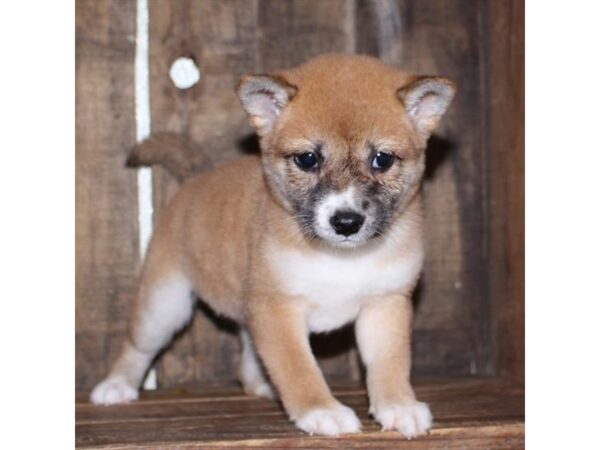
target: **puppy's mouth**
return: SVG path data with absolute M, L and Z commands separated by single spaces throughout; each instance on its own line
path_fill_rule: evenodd
M 355 188 L 351 187 L 341 192 L 330 192 L 309 205 L 298 206 L 298 217 L 303 231 L 307 237 L 321 241 L 331 246 L 341 248 L 356 248 L 381 235 L 381 227 L 379 223 L 377 209 L 373 206 L 375 202 L 366 200 Z
M 379 237 L 382 234 L 378 227 L 374 226 L 374 219 L 367 216 L 362 219 L 362 224 L 353 223 L 348 219 L 340 225 L 339 218 L 337 220 L 319 221 L 317 215 L 312 214 L 302 214 L 297 216 L 302 232 L 308 239 L 321 241 L 334 247 L 345 248 L 353 248 L 358 247 L 375 238 Z
M 335 240 L 334 241 L 326 239 L 329 244 L 335 247 L 344 248 L 356 248 L 361 246 L 368 242 L 373 237 L 368 237 L 370 238 L 357 240 L 358 239 L 345 238 L 339 241 Z
M 354 248 L 359 247 L 374 239 L 378 234 L 366 231 L 352 236 L 344 237 L 346 236 L 333 235 L 332 233 L 318 234 L 319 238 L 334 247 L 345 248 Z

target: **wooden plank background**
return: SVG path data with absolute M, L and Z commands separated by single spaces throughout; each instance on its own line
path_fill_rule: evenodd
M 76 387 L 90 387 L 106 374 L 110 363 L 115 360 L 123 337 L 128 305 L 132 300 L 139 268 L 136 172 L 124 168 L 127 148 L 135 143 L 134 82 L 133 64 L 135 49 L 135 2 L 78 0 L 76 4 Z
M 492 333 L 494 346 L 492 352 L 498 373 L 512 377 L 515 381 L 524 384 L 525 359 L 525 321 L 524 218 L 525 211 L 524 160 L 525 121 L 524 88 L 525 71 L 524 60 L 524 2 L 520 0 L 509 0 L 500 5 L 496 2 L 485 3 L 485 25 L 488 30 L 487 39 L 486 65 L 488 74 L 487 95 L 486 141 L 488 158 L 489 196 L 489 253 L 488 262 L 489 280 L 489 299 L 492 309 Z
M 523 44 L 522 1 L 493 2 L 482 0 L 235 0 L 150 2 L 150 87 L 153 131 L 174 131 L 197 145 L 193 163 L 203 171 L 256 149 L 256 142 L 232 88 L 242 74 L 290 67 L 322 52 L 354 52 L 375 55 L 389 63 L 415 72 L 445 75 L 459 82 L 459 94 L 429 147 L 427 175 L 424 190 L 427 218 L 427 256 L 424 273 L 415 300 L 417 310 L 414 339 L 414 375 L 440 376 L 522 371 L 523 239 L 523 138 L 523 96 L 506 94 L 523 92 Z M 133 58 L 135 29 L 135 1 L 100 2 L 77 0 L 77 388 L 91 388 L 113 359 L 124 330 L 125 309 L 133 291 L 138 268 L 135 172 L 123 169 L 125 155 L 134 138 Z M 190 327 L 159 360 L 158 383 L 164 387 L 235 379 L 238 345 L 232 326 L 199 313 Z M 350 328 L 314 342 L 323 369 L 329 379 L 358 379 L 361 373 Z M 178 90 L 167 76 L 171 63 L 180 56 L 193 57 L 203 74 L 200 83 L 187 90 Z M 160 169 L 153 169 L 155 213 L 160 211 L 176 189 L 176 183 Z

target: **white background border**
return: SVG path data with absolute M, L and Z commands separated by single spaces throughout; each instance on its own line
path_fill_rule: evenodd
M 0 52 L 3 62 L 0 71 L 0 150 L 1 154 L 0 183 L 0 281 L 0 341 L 2 345 L 0 356 L 0 409 L 3 413 L 0 446 L 9 449 L 66 449 L 74 447 L 74 322 L 75 316 L 74 279 L 74 166 L 74 52 L 74 4 L 69 2 L 27 1 L 7 1 L 0 5 Z
M 599 9 L 597 2 L 583 1 L 527 1 L 526 227 L 527 449 L 593 448 L 598 446 L 600 333 L 600 218 L 600 90 L 598 86 L 600 42 Z M 1 406 L 6 418 L 0 438 L 5 448 L 72 448 L 74 442 L 74 7 L 70 2 L 11 2 L 0 5 L 0 49 L 2 55 L 0 117 L 2 168 L 0 175 L 0 256 L 2 287 L 0 302 L 0 330 L 3 347 L 0 366 Z
M 600 168 L 600 62 L 599 3 L 586 1 L 529 1 L 526 5 L 526 434 L 528 449 L 579 449 L 598 448 L 600 365 Z

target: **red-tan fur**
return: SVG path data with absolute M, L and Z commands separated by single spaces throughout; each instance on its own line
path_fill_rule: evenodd
M 307 316 L 312 304 L 304 296 L 290 293 L 287 282 L 281 277 L 279 251 L 307 258 L 355 252 L 357 259 L 373 245 L 370 241 L 354 249 L 331 249 L 321 240 L 307 237 L 292 210 L 285 189 L 291 186 L 299 192 L 315 180 L 303 172 L 286 169 L 289 176 L 284 182 L 274 180 L 300 139 L 316 136 L 327 145 L 329 170 L 322 173 L 334 190 L 342 191 L 358 179 L 386 186 L 393 193 L 405 189 L 405 194 L 381 239 L 386 248 L 377 264 L 387 265 L 414 258 L 414 271 L 402 286 L 365 296 L 355 317 L 358 346 L 367 369 L 367 383 L 372 412 L 385 428 L 399 430 L 409 438 L 424 432 L 432 425 L 427 406 L 416 401 L 410 383 L 410 336 L 412 312 L 410 297 L 419 275 L 422 246 L 422 224 L 419 186 L 424 166 L 424 150 L 427 138 L 440 117 L 429 118 L 418 127 L 406 111 L 402 95 L 421 79 L 396 70 L 368 57 L 328 55 L 313 60 L 297 68 L 269 75 L 284 87 L 291 98 L 270 126 L 252 109 L 248 113 L 261 139 L 262 157 L 248 156 L 186 181 L 158 220 L 145 262 L 127 343 L 111 374 L 92 397 L 98 404 L 132 400 L 140 384 L 148 363 L 179 327 L 185 324 L 188 305 L 183 299 L 170 324 L 152 345 L 154 320 L 164 311 L 151 300 L 155 287 L 174 274 L 190 282 L 190 291 L 199 296 L 218 313 L 238 321 L 247 331 L 291 419 L 305 431 L 332 435 L 358 431 L 360 425 L 352 412 L 333 397 L 310 349 L 308 336 L 311 331 Z M 378 139 L 392 140 L 391 149 L 402 161 L 402 166 L 376 175 L 367 163 L 369 142 Z M 453 91 L 454 87 L 445 79 L 430 78 Z M 165 292 L 178 292 L 177 283 L 166 284 Z M 241 81 L 240 89 L 253 78 L 249 76 Z M 254 386 L 245 386 L 248 392 L 258 393 Z M 267 383 L 266 378 L 257 380 L 258 385 Z M 387 234 L 400 237 L 387 240 Z

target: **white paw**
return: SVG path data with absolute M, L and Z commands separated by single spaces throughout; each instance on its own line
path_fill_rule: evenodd
M 352 409 L 340 404 L 331 409 L 316 409 L 312 410 L 295 420 L 296 426 L 302 430 L 310 434 L 318 434 L 330 436 L 337 436 L 344 433 L 355 433 L 361 431 L 361 423 Z
M 277 395 L 270 384 L 266 382 L 261 383 L 257 383 L 249 386 L 244 385 L 244 390 L 248 395 L 265 398 L 272 400 L 277 400 Z
M 416 402 L 393 404 L 373 411 L 374 418 L 382 425 L 382 431 L 389 430 L 396 430 L 402 433 L 407 439 L 411 439 L 419 435 L 426 433 L 432 426 L 432 415 L 426 403 Z
M 122 378 L 109 378 L 96 385 L 90 396 L 90 401 L 95 404 L 106 405 L 128 403 L 138 398 L 138 390 L 130 386 Z

